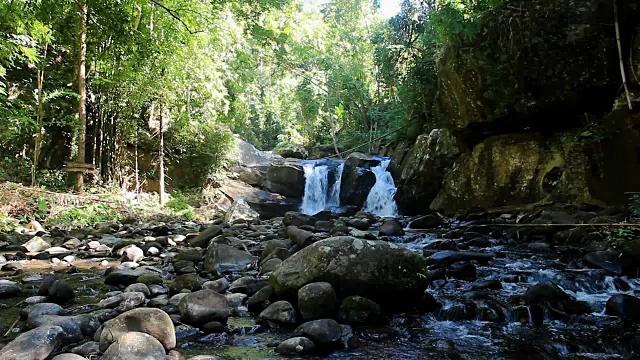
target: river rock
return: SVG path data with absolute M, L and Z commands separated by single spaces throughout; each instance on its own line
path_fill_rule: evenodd
M 337 298 L 335 290 L 330 283 L 324 282 L 315 282 L 304 286 L 298 290 L 298 307 L 304 320 L 311 320 L 331 316 L 337 307 Z
M 136 283 L 130 285 L 126 287 L 124 291 L 125 293 L 130 292 L 139 292 L 144 294 L 147 298 L 151 297 L 151 292 L 149 288 L 146 284 L 140 283 Z
M 41 252 L 46 250 L 51 247 L 51 244 L 42 238 L 38 236 L 35 236 L 24 244 L 22 246 L 25 252 Z
M 294 226 L 287 226 L 287 236 L 299 246 L 303 248 L 317 241 L 319 239 L 312 232 L 301 229 Z
M 202 286 L 203 289 L 208 289 L 213 290 L 219 293 L 223 293 L 229 289 L 231 284 L 227 278 L 224 277 L 219 279 L 205 282 Z
M 229 291 L 233 293 L 242 293 L 248 295 L 252 295 L 264 287 L 268 285 L 269 280 L 265 278 L 256 278 L 249 276 L 244 277 L 240 278 L 231 283 Z
M 205 270 L 212 273 L 217 276 L 222 276 L 226 273 L 240 272 L 247 271 L 254 268 L 257 264 L 258 258 L 243 250 L 239 250 L 228 245 L 212 243 L 207 249 L 207 251 L 204 263 Z
M 253 210 L 247 202 L 245 198 L 239 196 L 228 210 L 225 215 L 225 221 L 230 223 L 243 222 L 250 223 L 255 221 L 259 219 L 260 215 L 257 211 Z
M 255 313 L 260 312 L 266 308 L 269 304 L 269 300 L 273 293 L 273 289 L 269 286 L 265 286 L 253 295 L 247 300 L 247 306 L 249 310 Z
M 405 232 L 401 224 L 396 220 L 391 219 L 393 220 L 386 220 L 381 227 L 379 233 L 380 236 L 401 236 L 405 234 Z
M 21 311 L 21 317 L 26 318 L 35 318 L 44 315 L 62 315 L 64 312 L 64 308 L 58 304 L 52 303 L 38 303 L 29 306 Z
M 54 357 L 52 360 L 86 360 L 86 358 L 82 356 L 76 354 L 70 353 L 64 353 L 66 354 L 61 354 Z
M 631 258 L 620 252 L 610 251 L 596 251 L 585 255 L 583 259 L 586 264 L 592 267 L 603 269 L 618 275 L 622 275 L 630 272 L 633 266 L 633 262 Z
M 277 346 L 275 351 L 280 354 L 285 355 L 304 355 L 312 352 L 315 350 L 315 346 L 314 342 L 309 339 L 305 337 L 295 337 L 286 340 L 282 342 Z
M 313 226 L 317 221 L 317 219 L 309 215 L 303 214 L 298 212 L 290 211 L 285 214 L 285 215 L 282 221 L 285 226 L 294 226 L 298 227 L 306 225 Z
M 21 290 L 20 286 L 15 282 L 8 280 L 0 279 L 0 298 L 8 298 L 13 297 L 19 294 Z
M 131 309 L 136 307 L 144 303 L 146 299 L 145 294 L 140 292 L 129 292 L 125 293 L 122 293 L 106 298 L 102 300 L 98 303 L 98 307 L 105 309 L 115 308 L 118 310 L 127 308 Z M 125 310 L 120 312 L 127 311 Z
M 343 296 L 356 295 L 363 296 L 383 304 L 405 305 L 420 297 L 427 284 L 426 280 L 418 274 L 426 274 L 426 263 L 422 257 L 392 243 L 356 239 L 352 237 L 335 237 L 319 241 L 298 252 L 286 260 L 270 277 L 270 283 L 276 295 L 295 297 L 299 289 L 309 283 L 321 281 L 329 282 L 336 289 L 341 289 Z
M 104 352 L 123 335 L 130 332 L 139 332 L 148 334 L 152 336 L 156 339 L 168 350 L 176 346 L 176 336 L 174 327 L 170 317 L 167 313 L 159 309 L 151 308 L 138 308 L 126 312 L 104 323 L 101 330 L 96 335 L 96 340 L 100 342 L 100 350 Z
M 409 228 L 414 229 L 429 229 L 438 227 L 443 225 L 446 223 L 444 219 L 436 215 L 431 214 L 422 216 L 415 219 L 409 223 Z
M 64 330 L 61 339 L 64 343 L 77 342 L 88 336 L 92 336 L 100 326 L 99 320 L 90 314 L 84 314 L 82 315 L 71 316 L 49 315 L 42 315 L 38 317 L 32 317 L 28 319 L 27 323 L 30 327 L 35 328 L 45 326 L 59 326 Z
M 201 325 L 210 321 L 219 321 L 225 324 L 229 316 L 229 305 L 227 299 L 222 295 L 212 290 L 205 289 L 185 295 L 180 301 L 179 308 L 180 315 L 183 321 L 189 324 L 196 325 Z
M 165 359 L 166 353 L 162 344 L 154 337 L 142 332 L 130 332 L 122 335 L 106 350 L 100 360 L 152 360 Z
M 193 247 L 208 248 L 210 240 L 222 234 L 222 228 L 217 225 L 212 225 L 203 231 L 195 237 L 187 240 L 189 246 Z M 200 258 L 202 258 L 202 254 L 200 254 Z M 190 259 L 184 259 L 187 260 L 192 260 Z
M 205 282 L 205 279 L 201 278 L 198 274 L 193 273 L 189 274 L 184 274 L 177 277 L 169 284 L 169 289 L 171 294 L 176 294 L 184 290 L 195 291 L 200 290 Z
M 316 344 L 327 344 L 339 341 L 342 335 L 342 329 L 338 322 L 332 319 L 320 319 L 307 322 L 302 324 L 294 330 L 292 336 L 296 337 L 301 336 L 309 338 Z
M 51 353 L 60 343 L 64 334 L 64 330 L 58 326 L 43 326 L 23 333 L 0 350 L 0 359 L 5 360 L 43 360 L 48 359 Z
M 339 310 L 337 319 L 341 322 L 349 324 L 360 325 L 368 323 L 374 323 L 380 319 L 381 313 L 381 309 L 378 304 L 366 298 L 358 296 L 350 296 L 343 300 Z
M 136 245 L 130 245 L 118 250 L 118 254 L 121 258 L 119 259 L 123 262 L 134 262 L 136 263 L 140 261 L 144 258 L 144 251 Z
M 99 342 L 95 341 L 90 341 L 83 343 L 84 344 L 71 348 L 71 352 L 75 354 L 78 354 L 85 357 L 86 358 L 90 358 L 90 356 L 98 357 L 96 355 L 100 354 L 99 347 Z
M 74 300 L 75 296 L 74 290 L 71 285 L 64 280 L 55 280 L 51 286 L 48 290 L 48 295 L 47 293 L 48 301 L 51 302 L 61 304 L 65 304 Z
M 571 297 L 555 284 L 546 282 L 538 283 L 533 285 L 524 293 L 523 298 L 527 304 L 536 304 L 562 301 L 571 299 Z
M 435 265 L 438 267 L 444 267 L 460 261 L 477 261 L 483 263 L 493 260 L 493 254 L 466 252 L 445 250 L 433 253 L 426 259 L 427 263 Z
M 276 301 L 269 306 L 258 315 L 261 320 L 273 322 L 281 324 L 296 324 L 297 318 L 296 311 L 290 303 L 286 301 Z
M 618 317 L 626 323 L 640 324 L 640 298 L 625 294 L 615 294 L 607 301 L 605 309 L 607 315 Z

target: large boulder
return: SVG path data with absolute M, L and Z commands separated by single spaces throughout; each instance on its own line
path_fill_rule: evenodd
M 165 350 L 161 343 L 155 338 L 145 333 L 139 332 L 130 332 L 122 335 L 106 350 L 101 358 L 103 360 L 152 360 L 163 359 L 167 356 Z
M 345 161 L 341 182 L 340 195 L 340 201 L 341 205 L 352 205 L 362 207 L 366 200 L 369 193 L 377 181 L 374 174 L 370 169 L 380 164 L 380 160 L 371 158 L 361 153 L 351 153 Z
M 607 301 L 605 310 L 607 315 L 619 317 L 623 322 L 630 323 L 640 324 L 640 298 L 625 294 L 615 294 Z
M 126 312 L 104 323 L 100 331 L 96 333 L 95 340 L 100 342 L 100 350 L 104 352 L 123 335 L 129 332 L 138 332 L 145 333 L 152 336 L 160 342 L 167 351 L 176 346 L 176 336 L 174 327 L 171 319 L 167 313 L 159 309 L 151 308 L 138 308 Z
M 64 335 L 64 329 L 58 326 L 43 326 L 23 333 L 0 350 L 0 359 L 5 360 L 23 360 L 27 359 L 40 360 L 48 359 L 51 353 L 60 343 Z
M 588 175 L 591 170 L 588 159 L 580 146 L 570 139 L 576 135 L 571 133 L 565 133 L 551 138 L 540 134 L 513 134 L 492 137 L 475 146 L 472 152 L 463 154 L 454 164 L 444 178 L 442 188 L 429 207 L 435 210 L 453 210 L 477 206 L 488 208 L 508 205 L 533 203 L 547 200 L 583 202 L 588 203 L 592 201 L 589 190 Z
M 228 154 L 228 158 L 238 165 L 249 167 L 260 166 L 269 166 L 273 160 L 281 159 L 281 156 L 269 152 L 261 151 L 251 144 L 237 137 L 234 140 L 234 145 Z
M 239 250 L 228 245 L 213 243 L 207 248 L 204 264 L 205 270 L 221 277 L 224 273 L 241 272 L 249 270 L 255 267 L 258 260 L 258 258 L 243 250 Z
M 217 321 L 225 324 L 229 316 L 229 304 L 227 298 L 213 290 L 205 289 L 188 294 L 181 298 L 179 305 L 179 310 L 181 318 L 185 323 L 196 325 L 201 325 L 211 321 Z
M 434 129 L 428 134 L 420 135 L 411 147 L 405 157 L 401 157 L 397 159 L 392 156 L 392 164 L 399 167 L 397 185 L 398 189 L 396 200 L 402 209 L 408 214 L 424 213 L 441 188 L 446 171 L 460 154 L 464 151 L 464 145 L 448 129 Z
M 262 186 L 269 191 L 289 197 L 297 198 L 301 198 L 304 194 L 305 181 L 304 172 L 301 166 L 290 163 L 282 163 L 270 166 L 264 179 L 263 178 Z
M 232 205 L 227 211 L 225 215 L 225 221 L 232 223 L 241 222 L 245 222 L 249 223 L 259 219 L 260 215 L 258 212 L 251 208 L 246 199 L 241 197 L 236 199 Z
M 427 284 L 422 274 L 426 274 L 426 264 L 422 257 L 392 243 L 363 240 L 350 237 L 333 237 L 314 243 L 285 260 L 279 268 L 270 275 L 270 283 L 276 295 L 295 298 L 299 289 L 307 284 L 315 282 L 329 282 L 341 296 L 356 295 L 366 297 L 382 304 L 405 305 L 420 297 Z

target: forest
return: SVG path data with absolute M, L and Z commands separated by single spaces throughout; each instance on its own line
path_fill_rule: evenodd
M 140 0 L 0 0 L 0 360 L 100 360 L 361 359 L 539 360 L 632 359 L 640 357 L 640 0 Z

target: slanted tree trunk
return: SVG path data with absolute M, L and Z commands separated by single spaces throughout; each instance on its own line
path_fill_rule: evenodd
M 46 65 L 46 59 L 48 47 L 48 43 L 45 43 L 44 47 L 44 51 L 42 63 L 38 71 L 37 87 L 38 95 L 38 126 L 36 134 L 34 150 L 34 154 L 32 168 L 32 172 L 31 185 L 34 186 L 36 185 L 36 174 L 38 166 L 41 145 L 42 141 L 43 123 L 43 114 L 44 116 L 42 95 L 43 89 L 44 73 Z
M 77 144 L 78 147 L 77 162 L 85 163 L 86 120 L 86 53 L 87 49 L 86 38 L 87 16 L 88 12 L 87 0 L 80 0 L 79 4 L 81 13 L 80 28 L 80 56 L 78 70 L 79 105 L 79 124 Z M 75 187 L 77 192 L 83 192 L 83 184 L 84 180 L 82 171 L 75 174 L 76 176 Z
M 623 60 L 623 55 L 621 43 L 621 39 L 619 25 L 619 20 L 618 11 L 617 0 L 613 0 L 614 14 L 615 28 L 617 44 L 619 57 L 620 68 L 623 85 L 625 91 L 626 99 L 628 104 L 629 110 L 633 110 L 631 99 L 626 79 L 625 68 Z
M 159 178 L 160 204 L 163 205 L 165 204 L 165 189 L 164 156 L 164 129 L 163 118 L 164 116 L 162 106 L 159 112 Z

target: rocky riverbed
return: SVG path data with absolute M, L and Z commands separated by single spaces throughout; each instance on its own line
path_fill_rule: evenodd
M 640 308 L 638 271 L 640 242 L 631 240 L 614 249 L 600 227 L 571 225 L 623 221 L 627 216 L 625 209 L 569 206 L 521 211 L 471 210 L 455 219 L 432 214 L 416 218 L 382 219 L 364 212 L 342 217 L 325 211 L 313 216 L 290 212 L 283 217 L 262 221 L 240 201 L 222 218 L 211 223 L 121 224 L 104 223 L 81 229 L 24 229 L 22 234 L 2 234 L 2 279 L 0 283 L 2 334 L 0 360 L 17 359 L 221 359 L 275 359 L 286 357 L 345 359 L 611 359 L 636 358 L 640 352 Z

